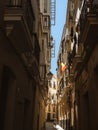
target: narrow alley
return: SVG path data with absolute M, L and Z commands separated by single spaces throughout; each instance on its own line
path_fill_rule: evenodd
M 50 70 L 54 65 L 50 63 L 56 56 L 56 48 L 57 44 L 56 40 L 52 34 L 52 27 L 56 28 L 55 27 L 56 23 L 56 11 L 58 10 L 57 5 L 58 0 L 0 0 L 0 130 L 98 130 L 98 0 L 65 0 L 67 9 L 62 13 L 66 13 L 65 17 L 65 21 L 59 46 L 56 63 L 57 67 L 55 69 L 57 74 L 55 74 Z M 60 32 L 55 32 L 58 34 Z M 59 1 L 62 3 L 62 0 Z

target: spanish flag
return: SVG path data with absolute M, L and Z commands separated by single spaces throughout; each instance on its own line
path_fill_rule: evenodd
M 62 61 L 61 64 L 61 72 L 64 72 L 67 67 Z

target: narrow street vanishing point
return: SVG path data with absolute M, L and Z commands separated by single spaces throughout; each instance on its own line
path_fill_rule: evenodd
M 67 4 L 66 5 L 67 8 L 64 13 L 66 12 L 65 18 L 65 22 L 62 33 L 56 64 L 57 64 L 56 73 L 55 75 L 51 70 L 53 66 L 51 62 L 56 56 L 56 40 L 52 34 L 52 27 L 56 28 L 55 27 L 56 23 L 56 12 L 58 9 L 56 5 L 59 0 L 0 0 L 0 130 L 98 130 L 98 0 L 65 0 Z

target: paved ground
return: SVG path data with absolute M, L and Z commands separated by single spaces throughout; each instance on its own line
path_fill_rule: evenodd
M 46 128 L 46 130 L 57 130 L 53 127 L 53 123 L 51 122 L 46 122 L 45 126 Z

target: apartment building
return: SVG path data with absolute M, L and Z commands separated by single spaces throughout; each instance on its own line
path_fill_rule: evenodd
M 78 122 L 76 126 L 80 129 L 92 130 L 93 129 L 97 130 L 98 128 L 97 121 L 98 116 L 97 115 L 98 112 L 96 111 L 98 106 L 97 97 L 98 99 L 96 92 L 97 94 L 97 80 L 96 80 L 98 76 L 97 73 L 98 60 L 97 56 L 98 48 L 97 44 L 98 22 L 97 17 L 98 19 L 98 1 L 95 0 L 91 1 L 85 1 L 85 0 L 83 1 L 78 3 L 76 7 L 77 7 L 77 11 L 81 13 L 79 13 L 79 18 L 76 28 L 77 26 L 79 37 L 78 46 L 78 50 L 73 60 L 73 67 L 75 74 L 75 79 L 76 97 L 76 106 L 78 109 Z
M 45 112 L 44 114 L 45 109 L 45 105 L 47 96 L 48 89 L 47 80 L 47 73 L 48 73 L 51 66 L 50 67 L 51 53 L 51 34 L 50 36 L 51 31 L 50 26 L 51 28 L 50 19 L 51 14 L 50 12 L 50 8 L 49 1 L 29 0 L 7 0 L 5 1 L 1 0 L 0 3 L 0 46 L 0 101 L 0 129 L 5 130 L 23 130 L 21 129 L 28 130 L 38 130 L 43 128 L 46 117 Z M 41 3 L 44 2 L 44 9 L 45 8 L 47 8 L 48 12 L 42 12 L 40 8 L 43 4 Z M 43 71 L 42 66 L 44 66 L 44 73 Z M 39 29 L 41 28 L 45 28 L 43 30 Z M 46 1 L 47 3 L 46 5 L 45 3 Z M 43 55 L 40 54 L 42 53 Z
M 4 6 L 1 7 L 2 11 L 2 18 L 0 22 L 2 22 L 4 26 L 3 27 L 0 37 L 0 46 L 1 44 L 0 51 L 0 82 L 1 80 L 0 89 L 0 120 L 0 129 L 10 129 L 8 130 L 16 129 L 14 130 L 21 129 L 32 129 L 37 126 L 37 122 L 36 124 L 32 123 L 36 118 L 35 109 L 36 111 L 37 104 L 37 100 L 36 96 L 37 90 L 39 86 L 39 55 L 40 49 L 38 39 L 38 2 L 36 2 L 35 0 L 36 9 L 32 2 L 34 2 L 34 1 L 20 0 L 10 0 L 12 1 L 6 0 L 8 1 L 2 1 L 2 2 Z M 36 113 L 37 113 L 38 116 L 38 110 Z
M 69 84 L 69 67 L 68 58 L 70 49 L 69 36 L 68 27 L 67 22 L 64 26 L 62 34 L 62 36 L 59 49 L 58 58 L 57 64 L 58 64 L 57 76 L 58 78 L 58 103 L 59 101 L 58 106 L 59 124 L 65 129 L 69 129 L 70 125 L 69 126 L 70 110 L 70 104 L 69 95 L 70 91 Z
M 98 105 L 97 98 L 98 98 L 97 93 L 97 77 L 98 77 L 97 73 L 98 59 L 97 55 L 98 51 L 98 47 L 97 42 L 98 42 L 97 38 L 98 30 L 98 2 L 95 0 L 89 1 L 91 0 L 69 0 L 68 2 L 66 20 L 66 26 L 65 30 L 67 31 L 68 29 L 68 42 L 66 42 L 66 45 L 68 45 L 68 48 L 66 48 L 67 52 L 68 52 L 67 59 L 68 66 L 67 84 L 69 87 L 69 94 L 67 95 L 67 99 L 69 96 L 69 109 L 68 107 L 69 113 L 69 126 L 68 130 L 70 129 L 83 130 L 90 130 L 94 129 L 97 130 L 98 128 L 97 122 L 98 114 L 97 109 Z M 63 56 L 61 54 L 61 60 Z M 64 55 L 65 59 L 66 59 L 66 58 Z M 66 69 L 64 72 L 65 73 Z M 66 78 L 66 73 L 65 76 Z
M 39 3 L 39 19 L 40 17 L 39 24 L 39 35 L 40 51 L 40 86 L 41 86 L 40 90 L 42 94 L 42 97 L 43 101 L 40 99 L 42 98 L 39 99 L 40 101 L 41 106 L 42 106 L 42 102 L 43 102 L 43 107 L 41 107 L 40 108 L 40 129 L 44 128 L 43 127 L 43 123 L 45 126 L 45 123 L 47 119 L 46 107 L 47 107 L 48 92 L 49 88 L 48 89 L 49 83 L 48 84 L 49 80 L 50 80 L 48 74 L 49 76 L 51 65 L 51 54 L 52 44 L 51 27 L 51 18 L 52 14 L 51 10 L 52 11 L 51 7 L 53 3 L 55 3 L 55 1 L 56 0 L 40 0 Z M 55 4 L 54 4 L 53 9 L 55 6 Z M 55 17 L 54 18 L 55 20 Z
M 53 75 L 51 81 L 49 81 L 48 90 L 49 90 L 48 92 L 48 96 L 46 110 L 47 117 L 46 115 L 47 121 L 48 122 L 50 122 L 57 121 L 58 115 L 58 110 L 57 106 L 58 104 L 57 95 L 58 97 L 57 93 L 58 87 L 57 80 L 57 76 Z
M 39 3 L 40 10 L 39 17 L 40 15 L 39 28 L 39 34 L 40 50 L 40 70 L 41 90 L 42 93 L 44 98 L 44 109 L 41 108 L 42 111 L 43 109 L 42 115 L 39 117 L 41 117 L 40 122 L 44 122 L 44 123 L 44 125 L 47 120 L 47 102 L 48 98 L 49 84 L 50 78 L 52 73 L 50 73 L 51 65 L 52 50 L 54 46 L 53 45 L 53 37 L 51 35 L 51 27 L 54 23 L 55 19 L 55 2 L 56 4 L 55 0 L 40 0 Z M 43 114 L 44 116 L 44 121 L 42 118 Z M 42 124 L 43 126 L 43 123 L 41 123 Z

